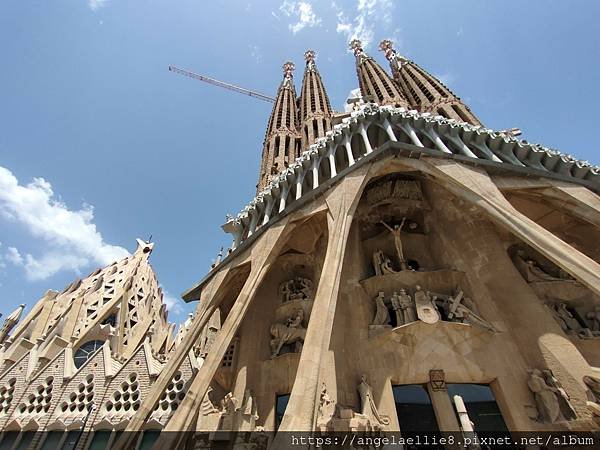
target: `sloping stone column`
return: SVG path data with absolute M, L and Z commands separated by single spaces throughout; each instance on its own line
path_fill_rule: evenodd
M 575 249 L 515 209 L 503 195 L 487 173 L 480 168 L 466 166 L 452 161 L 428 158 L 419 163 L 413 163 L 421 170 L 438 180 L 449 190 L 459 197 L 481 208 L 493 222 L 510 232 L 556 264 L 583 284 L 596 294 L 600 296 L 600 265 L 585 255 Z
M 319 385 L 322 377 L 321 370 L 329 348 L 335 314 L 346 244 L 354 213 L 371 165 L 366 165 L 348 175 L 327 194 L 326 201 L 328 208 L 328 241 L 325 259 L 301 355 L 296 377 L 289 401 L 279 431 L 310 431 L 314 429 L 319 405 Z M 287 440 L 279 435 L 275 440 L 272 448 L 284 448 Z

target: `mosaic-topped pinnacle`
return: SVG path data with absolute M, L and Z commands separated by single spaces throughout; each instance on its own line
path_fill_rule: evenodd
M 349 44 L 350 49 L 354 51 L 355 56 L 357 56 L 361 53 L 363 52 L 362 44 L 360 40 L 356 39 L 353 39 Z
M 385 39 L 380 42 L 379 46 L 379 50 L 384 52 L 386 59 L 387 59 L 391 61 L 396 52 L 395 51 L 393 47 L 393 41 L 392 41 L 388 39 Z
M 316 58 L 316 52 L 313 50 L 309 49 L 304 53 L 304 57 L 307 63 L 307 64 L 314 63 L 314 62 Z
M 284 72 L 284 78 L 293 78 L 293 72 L 295 69 L 295 65 L 292 61 L 288 61 L 284 63 L 282 67 Z

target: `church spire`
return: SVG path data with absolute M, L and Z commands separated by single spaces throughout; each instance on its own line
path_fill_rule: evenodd
M 263 146 L 262 158 L 257 190 L 260 191 L 269 183 L 272 178 L 280 172 L 299 155 L 298 144 L 296 94 L 293 79 L 294 64 L 288 60 L 283 66 L 284 76 L 279 88 L 273 109 L 269 121 Z
M 360 40 L 355 39 L 350 42 L 350 47 L 353 51 L 356 58 L 357 75 L 362 96 L 365 101 L 371 101 L 383 105 L 391 105 L 395 106 L 408 107 L 409 105 L 402 93 L 385 71 L 375 60 L 365 53 Z
M 394 80 L 402 89 L 412 108 L 423 111 L 479 126 L 482 124 L 469 108 L 442 83 L 415 63 L 394 51 L 392 41 L 386 39 L 380 43 L 379 49 L 384 52 L 390 64 Z
M 299 118 L 301 133 L 301 151 L 303 151 L 319 137 L 324 137 L 326 132 L 331 129 L 331 121 L 332 111 L 328 96 L 323 84 L 321 77 L 316 67 L 315 61 L 316 53 L 312 50 L 307 50 L 304 55 L 306 64 L 299 102 L 300 113 Z

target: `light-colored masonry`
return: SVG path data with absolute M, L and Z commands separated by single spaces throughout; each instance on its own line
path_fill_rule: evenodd
M 154 244 L 140 241 L 133 255 L 71 283 L 63 292 L 48 291 L 22 319 L 23 305 L 7 317 L 0 332 L 0 448 L 9 450 L 225 448 L 285 448 L 287 436 L 273 431 L 457 432 L 469 435 L 494 431 L 598 431 L 600 419 L 600 168 L 552 149 L 518 140 L 510 132 L 485 129 L 468 107 L 443 84 L 413 62 L 395 52 L 389 40 L 379 45 L 391 65 L 391 76 L 353 40 L 361 98 L 354 99 L 351 113 L 333 112 L 312 52 L 308 50 L 300 97 L 296 98 L 292 63 L 287 62 L 264 140 L 257 196 L 236 216 L 229 216 L 222 228 L 232 236 L 232 246 L 203 279 L 183 294 L 185 301 L 197 301 L 197 310 L 175 331 L 168 318 L 156 277 L 148 261 Z

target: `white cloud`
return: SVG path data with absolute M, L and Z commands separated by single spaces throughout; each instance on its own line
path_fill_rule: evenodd
M 250 51 L 250 56 L 257 62 L 255 63 L 259 63 L 261 62 L 263 58 L 261 50 L 259 46 L 255 45 L 248 45 L 248 47 Z
M 374 39 L 374 34 L 375 27 L 388 27 L 391 22 L 393 4 L 391 0 L 358 0 L 357 6 L 352 18 L 345 12 L 334 2 L 332 6 L 337 13 L 337 19 L 336 32 L 345 35 L 348 42 L 354 39 L 358 39 L 362 41 L 363 48 L 368 48 Z
M 449 87 L 456 81 L 456 77 L 453 73 L 449 72 L 444 73 L 439 75 L 435 75 L 437 79 L 441 81 L 442 83 L 448 87 Z
M 298 22 L 289 24 L 288 27 L 291 32 L 295 34 L 307 27 L 313 27 L 317 26 L 321 23 L 321 19 L 314 13 L 311 2 L 306 1 L 302 1 L 284 0 L 279 9 L 285 16 L 290 17 L 294 16 Z
M 28 185 L 21 185 L 11 171 L 0 166 L 0 217 L 18 224 L 34 238 L 40 241 L 35 243 L 40 253 L 37 257 L 30 254 L 22 255 L 16 247 L 8 247 L 4 259 L 14 265 L 23 267 L 28 279 L 33 280 L 45 279 L 63 270 L 78 272 L 92 264 L 106 265 L 129 254 L 123 247 L 107 244 L 93 222 L 94 218 L 93 207 L 86 204 L 79 210 L 71 210 L 62 202 L 55 197 L 51 184 L 43 178 L 35 178 Z
M 88 0 L 88 5 L 91 10 L 95 11 L 105 6 L 108 2 L 108 0 Z
M 168 311 L 173 314 L 179 314 L 183 311 L 182 304 L 182 300 L 173 296 L 167 291 L 163 289 L 163 301 L 166 306 Z

